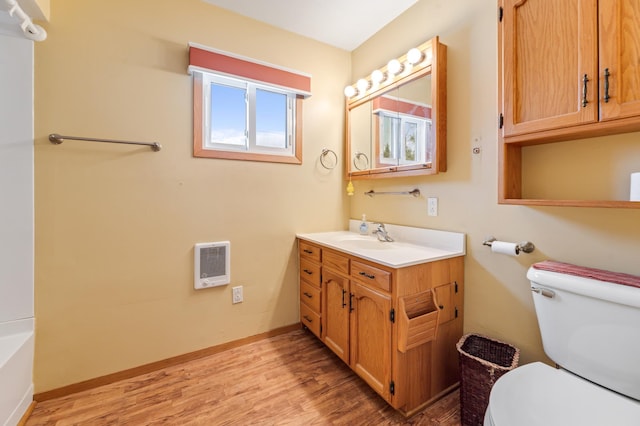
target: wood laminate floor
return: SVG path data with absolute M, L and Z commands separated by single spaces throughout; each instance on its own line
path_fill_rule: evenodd
M 67 396 L 38 403 L 26 423 L 27 426 L 44 425 L 329 425 L 460 425 L 459 393 L 454 392 L 407 420 L 388 405 L 313 335 L 303 330 L 297 330 L 190 362 Z

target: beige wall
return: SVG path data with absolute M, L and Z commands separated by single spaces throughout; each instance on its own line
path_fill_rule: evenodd
M 420 0 L 416 5 L 353 52 L 353 82 L 436 34 L 448 48 L 448 172 L 432 177 L 353 182 L 357 191 L 351 203 L 350 217 L 359 218 L 364 212 L 370 220 L 463 232 L 467 234 L 465 318 L 465 332 L 481 332 L 508 341 L 521 348 L 521 363 L 546 359 L 542 349 L 529 287 L 525 275 L 530 264 L 543 259 L 551 259 L 630 273 L 640 274 L 640 210 L 511 206 L 497 204 L 497 10 L 495 0 Z M 638 133 L 575 143 L 537 147 L 524 166 L 531 179 L 526 189 L 534 193 L 545 185 L 545 193 L 560 197 L 567 194 L 565 182 L 571 181 L 578 200 L 587 194 L 594 198 L 607 197 L 621 199 L 628 195 L 628 171 L 640 170 L 640 154 L 637 142 Z M 491 254 L 489 248 L 481 246 L 483 239 L 490 235 L 509 241 L 531 240 L 537 247 L 534 253 L 516 258 Z M 417 186 L 424 195 L 417 199 L 410 197 L 364 197 L 363 191 L 407 190 Z M 426 213 L 426 197 L 439 197 L 439 217 L 428 217 Z M 552 169 L 539 160 L 551 156 L 566 160 Z M 543 174 L 530 174 L 532 165 L 543 166 Z M 621 147 L 615 154 L 603 150 L 602 145 Z M 481 146 L 481 155 L 472 155 L 473 146 Z M 601 188 L 603 175 L 610 187 L 605 191 Z
M 197 0 L 161 0 L 113 1 L 52 0 L 47 42 L 36 44 L 35 132 L 36 178 L 36 393 L 295 323 L 298 319 L 294 233 L 343 229 L 347 218 L 367 218 L 393 223 L 467 233 L 465 331 L 480 332 L 512 342 L 522 349 L 522 363 L 544 358 L 525 272 L 531 263 L 547 258 L 639 274 L 640 210 L 497 206 L 496 4 L 494 0 L 423 0 L 351 54 L 226 12 Z M 437 34 L 448 47 L 449 70 L 448 135 L 449 170 L 439 176 L 354 182 L 357 195 L 347 200 L 340 167 L 327 173 L 317 162 L 324 146 L 342 154 L 343 86 Z M 298 166 L 192 158 L 191 80 L 186 71 L 189 40 L 313 74 L 312 96 L 304 105 L 304 165 Z M 232 284 L 245 286 L 245 303 L 231 306 L 231 286 L 197 292 L 192 289 L 192 248 L 194 243 L 228 239 L 232 242 Z M 158 141 L 165 147 L 157 154 L 147 149 L 69 141 L 53 147 L 45 138 L 50 133 Z M 538 248 L 533 254 L 513 258 L 493 254 L 480 244 L 488 234 L 509 241 L 532 240 Z M 581 149 L 561 146 L 536 148 L 532 161 L 556 150 L 575 150 L 597 164 L 602 164 L 591 140 Z M 409 189 L 419 186 L 424 197 L 363 197 L 363 191 Z M 628 164 L 635 135 L 602 138 L 603 143 L 622 139 Z M 439 197 L 440 215 L 426 216 L 426 196 Z M 559 176 L 572 176 L 578 166 L 566 164 Z M 470 153 L 476 144 L 482 148 L 480 156 Z M 585 175 L 587 187 L 597 182 Z M 540 186 L 534 177 L 531 192 Z
M 344 85 L 350 81 L 350 53 L 218 9 L 199 0 L 52 0 L 47 41 L 36 44 L 35 67 L 36 341 L 35 377 L 36 393 L 297 323 L 298 303 L 295 233 L 344 229 L 348 211 L 341 166 L 329 172 L 317 163 L 323 147 L 342 153 Z M 292 165 L 192 158 L 192 83 L 187 68 L 189 41 L 310 73 L 313 96 L 304 103 L 304 165 Z M 193 246 L 196 242 L 231 240 L 231 285 L 202 291 L 193 291 Z M 45 139 L 52 132 L 70 135 L 160 142 L 164 148 L 156 154 L 147 148 L 69 141 L 55 147 Z M 244 285 L 244 303 L 232 306 L 230 286 Z

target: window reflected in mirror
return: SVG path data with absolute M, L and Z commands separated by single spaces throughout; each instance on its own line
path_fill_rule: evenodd
M 425 52 L 419 65 L 409 65 L 407 57 L 398 58 L 405 65 L 399 74 L 391 76 L 386 68 L 377 71 L 388 79 L 380 82 L 371 75 L 371 83 L 366 87 L 348 86 L 353 93 L 347 94 L 347 140 L 348 176 L 353 179 L 399 175 L 433 174 L 446 170 L 446 47 L 435 38 L 421 45 L 419 51 Z

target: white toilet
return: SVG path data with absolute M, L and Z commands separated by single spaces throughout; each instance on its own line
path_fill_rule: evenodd
M 562 368 L 556 369 L 540 362 L 524 365 L 509 372 L 497 380 L 491 391 L 484 426 L 550 426 L 557 425 L 568 426 L 609 425 L 613 426 L 640 425 L 640 288 L 604 281 L 617 274 L 553 262 L 542 262 L 551 270 L 555 265 L 569 267 L 571 274 L 550 271 L 531 267 L 528 272 L 545 353 Z M 593 275 L 600 279 L 586 278 Z

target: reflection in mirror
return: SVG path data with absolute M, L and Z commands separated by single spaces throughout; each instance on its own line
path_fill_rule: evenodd
M 401 166 L 419 164 L 425 164 L 427 168 L 431 167 L 434 155 L 432 138 L 431 103 L 431 81 L 430 74 L 408 83 L 390 92 L 377 97 L 371 101 L 372 109 L 373 132 L 372 145 L 376 151 L 376 167 Z
M 395 71 L 389 65 L 373 72 L 368 79 L 360 79 L 362 84 L 357 84 L 344 88 L 347 99 L 347 124 L 346 145 L 347 171 L 349 178 L 358 179 L 393 176 L 410 176 L 424 174 L 433 174 L 446 171 L 446 46 L 440 43 L 437 36 L 414 49 L 423 55 L 406 55 L 395 61 L 402 65 Z
M 367 102 L 352 109 L 350 113 L 350 124 L 351 128 L 350 132 L 352 159 L 351 168 L 359 171 L 366 170 L 370 168 L 371 149 L 372 127 L 371 103 Z

